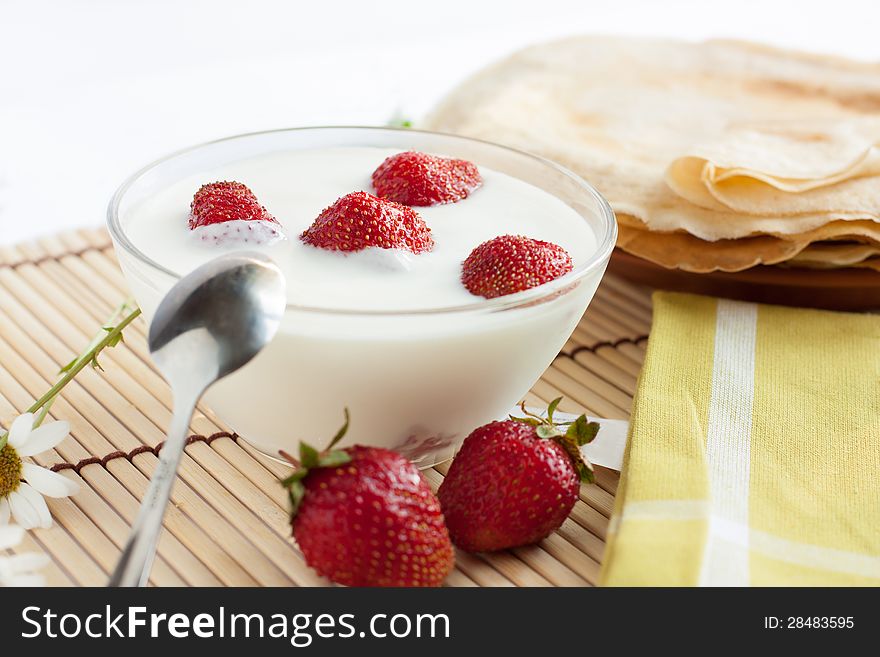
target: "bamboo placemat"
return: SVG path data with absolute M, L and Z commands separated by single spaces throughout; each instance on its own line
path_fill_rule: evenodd
M 140 318 L 125 331 L 125 343 L 100 355 L 104 372 L 85 368 L 53 406 L 51 416 L 71 422 L 71 437 L 37 460 L 80 482 L 82 491 L 71 499 L 47 500 L 55 520 L 53 528 L 32 530 L 17 551 L 43 551 L 53 559 L 45 574 L 52 585 L 104 585 L 117 559 L 157 461 L 156 450 L 172 414 L 169 390 L 149 359 L 145 341 L 145 324 Z M 290 536 L 285 493 L 276 481 L 288 469 L 256 453 L 205 409 L 198 410 L 192 422 L 193 442 L 187 447 L 166 519 L 151 580 L 152 585 L 324 585 L 328 583 L 309 569 Z M 104 229 L 67 233 L 12 247 L 0 247 L 0 416 L 6 422 L 24 410 L 56 380 L 59 367 L 81 351 L 128 293 Z M 649 291 L 608 275 L 582 321 L 558 357 L 525 399 L 537 407 L 562 394 L 561 410 L 612 418 L 627 418 L 649 328 L 651 311 Z M 596 485 L 582 486 L 579 501 L 561 529 L 538 545 L 490 555 L 457 554 L 457 566 L 446 582 L 451 586 L 585 586 L 596 582 L 619 475 L 599 467 Z M 439 486 L 449 464 L 424 471 L 432 486 Z

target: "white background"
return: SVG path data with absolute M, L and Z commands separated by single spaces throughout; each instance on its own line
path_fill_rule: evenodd
M 13 242 L 65 228 L 101 224 L 111 192 L 131 171 L 169 151 L 212 138 L 261 129 L 319 124 L 383 124 L 396 112 L 415 119 L 460 78 L 522 45 L 571 34 L 589 32 L 668 35 L 691 39 L 732 36 L 880 61 L 880 4 L 875 0 L 828 0 L 821 2 L 772 0 L 682 1 L 667 0 L 482 2 L 475 0 L 339 1 L 157 0 L 138 2 L 122 0 L 0 0 L 0 243 Z

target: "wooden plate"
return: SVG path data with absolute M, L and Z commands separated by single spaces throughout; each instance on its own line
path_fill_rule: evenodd
M 832 270 L 791 269 L 768 266 L 759 266 L 737 273 L 716 272 L 700 274 L 674 269 L 668 269 L 615 248 L 608 271 L 634 282 L 658 288 L 773 304 L 841 310 L 880 310 L 880 272 L 855 268 Z

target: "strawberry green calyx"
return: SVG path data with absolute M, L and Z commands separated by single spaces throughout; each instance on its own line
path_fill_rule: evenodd
M 573 422 L 555 422 L 553 416 L 562 398 L 555 398 L 548 406 L 546 417 L 532 413 L 526 409 L 524 401 L 520 407 L 525 417 L 510 416 L 511 420 L 533 426 L 538 437 L 552 440 L 562 447 L 571 460 L 582 482 L 593 483 L 595 478 L 592 464 L 582 454 L 580 447 L 591 442 L 596 436 L 600 427 L 599 423 L 589 421 L 586 415 L 581 415 Z
M 351 458 L 345 450 L 332 449 L 345 435 L 349 427 L 350 418 L 348 409 L 344 408 L 345 422 L 323 452 L 319 452 L 313 447 L 304 442 L 300 441 L 300 450 L 298 463 L 283 453 L 297 468 L 295 472 L 280 482 L 288 491 L 291 504 L 291 517 L 296 515 L 305 493 L 304 479 L 310 471 L 317 468 L 338 467 L 350 462 Z

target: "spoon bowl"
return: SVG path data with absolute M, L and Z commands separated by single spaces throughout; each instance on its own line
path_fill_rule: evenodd
M 149 329 L 148 344 L 153 360 L 174 388 L 186 380 L 190 388 L 204 382 L 204 387 L 240 368 L 253 358 L 274 336 L 282 319 L 286 302 L 285 283 L 280 271 L 267 257 L 258 253 L 243 253 L 215 259 L 196 269 L 172 288 L 159 304 Z

